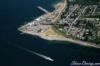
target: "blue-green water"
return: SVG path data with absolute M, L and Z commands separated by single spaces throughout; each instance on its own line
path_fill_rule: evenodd
M 0 2 L 0 50 L 1 50 L 0 54 L 0 58 L 1 62 L 0 61 L 0 66 L 70 66 L 70 63 L 73 61 L 81 61 L 79 62 L 86 60 L 84 61 L 96 62 L 100 62 L 100 49 L 90 48 L 67 42 L 49 41 L 41 39 L 39 37 L 27 35 L 25 34 L 21 35 L 17 28 L 24 24 L 26 22 L 30 21 L 39 16 L 43 14 L 43 12 L 36 8 L 39 5 L 45 8 L 50 11 L 54 10 L 53 6 L 51 5 L 61 0 L 11 0 L 5 1 L 7 0 L 3 0 L 1 1 Z M 50 62 L 26 51 L 21 49 L 15 46 L 18 45 L 25 48 L 32 50 L 45 55 L 49 56 L 55 60 L 54 62 Z

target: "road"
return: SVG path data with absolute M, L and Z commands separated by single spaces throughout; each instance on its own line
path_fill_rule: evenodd
M 79 16 L 72 22 L 69 28 L 68 32 L 70 32 L 71 29 L 73 25 L 80 17 L 85 11 L 88 7 L 87 5 L 82 11 L 83 12 L 80 12 Z
M 67 7 L 67 0 L 64 0 L 64 5 L 62 9 L 60 10 L 58 16 L 52 21 L 54 22 L 58 21 L 60 18 L 62 14 L 65 10 Z

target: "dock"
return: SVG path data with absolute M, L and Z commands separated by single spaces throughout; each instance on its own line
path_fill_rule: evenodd
M 40 6 L 36 7 L 47 14 L 50 13 L 50 12 L 43 8 L 43 7 Z

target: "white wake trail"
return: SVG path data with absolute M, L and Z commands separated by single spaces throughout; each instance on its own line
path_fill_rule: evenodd
M 46 60 L 54 62 L 53 61 L 55 60 L 43 54 L 38 53 L 28 49 L 21 47 L 19 47 L 19 48 L 24 50 L 28 52 L 36 55 Z

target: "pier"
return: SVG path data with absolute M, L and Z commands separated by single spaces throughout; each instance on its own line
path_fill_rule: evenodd
M 50 12 L 40 6 L 36 7 L 41 10 L 47 14 L 50 13 Z

